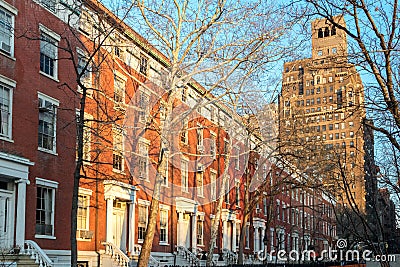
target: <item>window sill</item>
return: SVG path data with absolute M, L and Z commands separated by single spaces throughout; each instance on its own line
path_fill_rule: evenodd
M 0 136 L 0 140 L 5 141 L 12 143 L 14 143 L 14 140 L 13 140 L 9 138 L 4 136 Z
M 57 77 L 54 77 L 42 71 L 39 71 L 40 74 L 48 78 L 54 80 L 52 81 L 60 82 Z
M 35 238 L 40 239 L 50 239 L 55 240 L 56 238 L 55 236 L 43 235 L 35 234 Z
M 0 50 L 0 55 L 4 56 L 13 61 L 16 61 L 16 58 L 12 56 L 7 54 Z
M 48 153 L 53 155 L 58 156 L 58 153 L 54 151 L 39 147 L 38 146 L 38 150 L 42 152 Z
M 159 242 L 159 245 L 162 246 L 168 246 L 171 245 L 167 242 Z
M 91 242 L 92 240 L 93 239 L 89 239 L 77 238 L 76 240 L 80 242 Z
M 138 244 L 142 244 L 143 242 L 143 240 L 138 240 Z
M 113 172 L 123 175 L 127 174 L 123 171 L 125 170 L 120 170 L 116 169 L 113 168 Z

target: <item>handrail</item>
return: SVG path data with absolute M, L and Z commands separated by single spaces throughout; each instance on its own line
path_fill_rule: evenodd
M 235 264 L 237 262 L 238 256 L 237 254 L 228 249 L 224 248 L 223 251 L 223 253 L 228 264 L 233 264 L 231 263 Z
M 40 247 L 35 241 L 29 240 L 25 240 L 26 249 L 25 252 L 28 255 L 30 255 L 31 259 L 34 259 L 36 264 L 39 264 L 39 267 L 50 267 L 54 266 L 52 261 Z
M 105 253 L 111 256 L 120 266 L 129 267 L 129 262 L 130 260 L 128 256 L 114 244 L 110 242 L 104 242 L 102 243 L 105 247 Z
M 157 267 L 161 266 L 161 263 L 152 256 L 150 255 L 149 257 L 148 266 L 152 266 Z M 141 245 L 135 244 L 133 247 L 133 254 L 132 252 L 131 256 L 139 256 L 141 251 L 142 247 Z
M 179 255 L 183 256 L 185 259 L 189 261 L 189 263 L 195 264 L 196 266 L 200 266 L 200 261 L 195 254 L 188 250 L 186 247 L 182 246 L 177 246 L 177 250 L 178 254 Z

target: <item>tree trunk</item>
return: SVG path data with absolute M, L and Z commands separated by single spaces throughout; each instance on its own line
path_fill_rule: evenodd
M 137 267 L 147 267 L 152 247 L 155 231 L 156 226 L 159 207 L 159 203 L 161 187 L 163 179 L 160 173 L 160 167 L 162 160 L 162 158 L 158 164 L 157 171 L 156 180 L 152 197 L 150 207 L 148 222 L 146 232 L 142 246 L 141 252 L 139 256 L 138 263 Z
M 214 249 L 214 244 L 215 244 L 218 232 L 219 224 L 221 216 L 222 207 L 224 199 L 225 193 L 226 184 L 228 181 L 229 176 L 228 173 L 229 164 L 230 156 L 230 147 L 226 150 L 228 151 L 228 155 L 226 156 L 224 169 L 223 178 L 218 201 L 218 205 L 217 205 L 213 224 L 211 226 L 211 235 L 208 252 L 206 264 L 207 267 L 212 266 L 212 261 Z

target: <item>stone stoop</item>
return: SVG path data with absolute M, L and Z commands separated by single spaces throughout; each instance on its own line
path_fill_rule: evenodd
M 24 266 L 28 266 L 37 267 L 40 265 L 36 263 L 35 264 L 35 260 L 30 258 L 30 256 L 21 254 L 19 255 L 14 255 L 11 254 L 7 255 L 0 255 L 0 267 L 5 267 Z

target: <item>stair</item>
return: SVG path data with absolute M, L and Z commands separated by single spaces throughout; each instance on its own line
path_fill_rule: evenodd
M 16 255 L 8 254 L 3 254 L 5 255 L 0 255 L 0 267 L 28 266 L 35 267 L 39 267 L 39 265 L 37 262 L 36 264 L 34 259 L 33 259 L 28 255 L 20 254 Z

